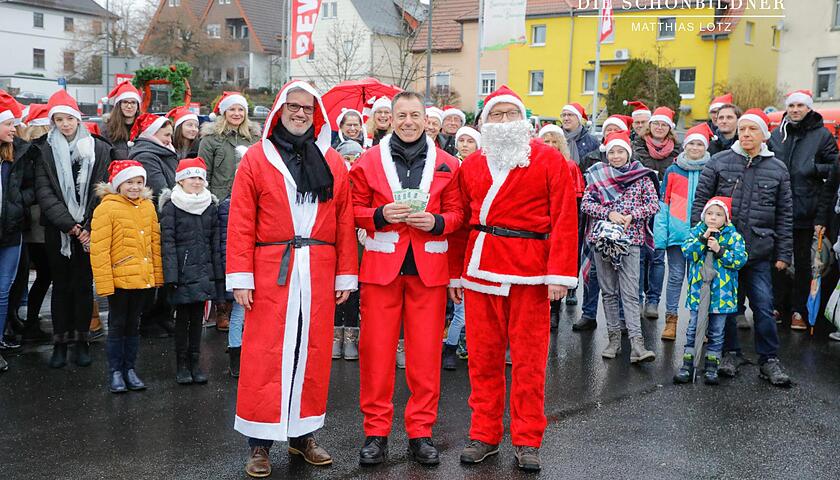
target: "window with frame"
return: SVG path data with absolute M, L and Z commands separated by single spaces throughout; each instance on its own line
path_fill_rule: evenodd
M 756 23 L 752 22 L 747 21 L 745 27 L 745 43 L 750 45 L 753 44 L 753 38 L 754 34 L 755 24 Z
M 544 73 L 543 69 L 538 71 L 529 71 L 529 92 L 531 95 L 538 94 L 542 94 L 544 90 Z
M 69 73 L 75 72 L 75 53 L 71 51 L 63 51 L 63 71 Z
M 221 38 L 221 26 L 218 24 L 208 24 L 206 28 L 207 37 L 216 39 Z
M 491 93 L 496 90 L 496 72 L 481 72 L 481 95 L 485 96 Z
M 815 64 L 816 69 L 815 76 L 816 81 L 815 90 L 816 95 L 815 98 L 820 99 L 833 99 L 836 94 L 836 85 L 837 77 L 838 57 L 824 57 L 816 59 Z
M 33 49 L 33 68 L 38 69 L 45 69 L 45 49 Z
M 771 48 L 775 49 L 779 49 L 780 47 L 781 31 L 774 26 L 772 29 L 772 33 Z
M 91 23 L 91 29 L 94 35 L 99 35 L 103 33 L 103 25 L 101 20 L 92 20 Z
M 660 17 L 658 21 L 657 40 L 667 40 L 675 38 L 676 28 L 676 17 Z
M 840 29 L 840 0 L 835 0 L 834 12 L 833 25 L 833 29 Z
M 674 69 L 674 78 L 679 88 L 679 92 L 682 97 L 688 96 L 693 97 L 695 93 L 696 69 L 694 68 L 684 68 L 682 69 Z
M 35 28 L 39 28 L 43 29 L 44 27 L 44 14 L 39 12 L 33 12 L 33 27 Z
M 435 73 L 434 80 L 435 91 L 442 95 L 448 95 L 450 91 L 451 79 L 451 74 L 448 72 L 439 72 Z
M 584 70 L 583 87 L 583 93 L 587 93 L 590 94 L 594 93 L 596 81 L 595 74 L 594 70 Z
M 179 7 L 181 2 L 180 0 L 168 0 L 168 3 L 169 7 Z
M 248 79 L 247 71 L 247 67 L 245 66 L 238 66 L 237 69 L 237 78 L 240 82 Z
M 546 25 L 534 25 L 531 30 L 531 42 L 532 46 L 544 46 L 546 43 L 547 28 Z
M 231 4 L 231 0 L 218 0 L 218 2 L 220 5 Z
M 327 19 L 332 18 L 337 18 L 337 11 L 338 1 L 328 1 L 322 3 L 321 14 L 321 18 Z
M 72 17 L 64 17 L 64 31 L 67 32 L 74 32 L 75 28 L 74 23 L 74 18 Z

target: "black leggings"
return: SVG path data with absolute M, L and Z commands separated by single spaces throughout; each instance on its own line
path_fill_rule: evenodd
M 132 337 L 139 335 L 139 328 L 140 316 L 148 301 L 152 289 L 116 289 L 114 293 L 108 297 L 109 308 L 108 323 L 108 338 Z
M 348 300 L 341 304 L 336 306 L 335 312 L 334 323 L 335 327 L 349 327 L 354 328 L 359 326 L 360 304 L 360 295 L 358 290 L 350 293 Z
M 202 331 L 202 327 L 204 312 L 204 302 L 185 304 L 175 306 L 176 315 L 175 328 L 175 341 L 177 354 L 194 353 L 199 353 Z
M 58 336 L 67 333 L 75 332 L 86 335 L 90 326 L 93 308 L 93 279 L 89 254 L 83 250 L 81 243 L 76 238 L 71 238 L 71 257 L 67 258 L 61 254 L 61 242 L 59 230 L 46 226 L 45 235 L 47 255 L 54 281 L 54 285 L 51 300 L 51 310 L 54 335 Z
M 44 243 L 27 243 L 30 265 L 34 266 L 36 273 L 36 277 L 29 291 L 27 307 L 27 322 L 37 321 L 45 297 L 52 282 L 52 278 L 50 266 L 47 257 L 46 249 Z M 25 277 L 28 282 L 28 271 Z

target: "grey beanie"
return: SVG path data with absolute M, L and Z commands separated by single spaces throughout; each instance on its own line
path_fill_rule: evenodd
M 363 151 L 363 150 L 360 144 L 354 140 L 345 140 L 340 143 L 336 148 L 337 152 L 343 156 L 354 155 L 359 156 Z

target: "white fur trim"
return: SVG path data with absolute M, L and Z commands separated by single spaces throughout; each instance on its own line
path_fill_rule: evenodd
M 717 110 L 721 108 L 725 104 L 721 102 L 717 102 L 715 103 L 711 103 L 709 106 L 709 112 L 712 112 L 713 110 Z
M 461 282 L 463 288 L 480 293 L 502 296 L 509 296 L 510 284 L 491 285 L 487 285 L 474 282 L 462 277 Z
M 49 126 L 50 122 L 49 118 L 37 118 L 39 119 L 35 119 L 28 122 L 28 126 Z
M 565 135 L 564 130 L 559 126 L 555 124 L 547 124 L 539 130 L 538 137 L 542 138 L 546 133 L 553 133 L 559 135 Z
M 21 116 L 21 121 L 26 121 L 28 118 L 29 113 L 30 109 L 30 105 L 27 105 L 23 108 Z
M 737 122 L 738 126 L 743 121 L 750 121 L 756 123 L 759 127 L 764 135 L 764 139 L 767 140 L 770 138 L 770 134 L 768 126 L 762 118 L 755 114 L 749 113 L 750 114 L 745 114 L 740 117 Z
M 518 98 L 512 95 L 499 95 L 488 100 L 485 104 L 481 114 L 482 122 L 486 122 L 491 109 L 496 105 L 500 103 L 510 103 L 515 105 L 520 109 L 523 120 L 526 116 L 526 109 L 524 103 Z
M 399 240 L 399 233 L 395 231 L 382 232 L 378 231 L 374 233 L 373 237 L 368 236 L 365 240 L 364 244 L 365 250 L 386 253 L 394 253 L 395 251 L 396 244 Z
M 15 118 L 14 115 L 11 110 L 4 110 L 6 111 L 0 112 L 0 122 L 4 122 Z
M 274 117 L 279 115 L 282 107 L 285 103 L 288 96 L 288 91 L 299 89 L 307 92 L 314 96 L 322 113 L 324 123 L 319 132 L 316 132 L 316 138 L 315 142 L 324 155 L 331 147 L 332 133 L 326 109 L 323 104 L 321 96 L 313 86 L 306 82 L 298 80 L 290 83 L 280 93 L 276 99 L 271 111 L 265 121 L 262 136 L 262 140 L 268 140 L 271 134 L 271 130 L 270 126 L 274 126 Z
M 151 137 L 168 121 L 168 117 L 162 116 L 155 119 L 152 124 L 140 133 L 138 137 L 141 138 L 146 138 Z
M 244 96 L 236 94 L 228 96 L 219 102 L 218 108 L 220 114 L 224 114 L 227 109 L 234 105 L 238 105 L 242 106 L 245 110 L 247 115 L 248 111 L 248 103 Z
M 560 285 L 565 286 L 569 288 L 576 288 L 578 285 L 578 278 L 576 277 L 556 275 L 545 275 L 545 283 L 548 285 Z
M 144 179 L 144 184 L 147 177 L 146 170 L 141 166 L 131 166 L 122 170 L 114 176 L 110 183 L 112 187 L 115 191 L 118 191 L 121 184 L 130 179 L 135 177 L 142 176 Z
M 448 288 L 463 288 L 462 283 L 462 279 L 458 278 L 454 279 L 450 279 L 449 283 Z
M 81 112 L 78 111 L 69 106 L 63 105 L 57 105 L 57 106 L 50 108 L 48 116 L 51 120 L 54 114 L 61 113 L 69 115 L 74 117 L 81 122 L 82 118 Z
M 194 177 L 199 177 L 206 181 L 206 170 L 198 167 L 190 167 L 176 172 L 176 183 L 186 179 Z
M 630 144 L 625 141 L 621 139 L 613 139 L 607 143 L 602 151 L 606 153 L 610 151 L 613 146 L 619 146 L 625 149 L 628 153 L 628 159 L 632 154 L 633 150 Z
M 583 117 L 581 112 L 577 110 L 573 105 L 567 104 L 562 107 L 561 112 L 568 112 L 573 114 L 577 116 L 580 122 L 582 123 L 584 122 Z
M 639 110 L 635 110 L 631 113 L 631 117 L 635 119 L 638 117 L 645 117 L 649 119 L 653 113 L 649 110 L 645 109 L 641 109 Z
M 241 272 L 239 273 L 230 273 L 226 275 L 226 290 L 231 291 L 235 289 L 248 289 L 253 290 L 255 287 L 254 274 L 250 272 Z
M 384 97 L 379 97 L 373 104 L 371 108 L 371 115 L 375 114 L 380 109 L 386 108 L 390 111 L 392 107 L 392 102 L 390 98 Z
M 443 111 L 436 107 L 427 107 L 426 110 L 426 116 L 428 117 L 432 117 L 437 118 L 442 124 L 444 116 L 443 115 Z
M 141 98 L 137 93 L 130 91 L 122 93 L 111 99 L 111 103 L 115 106 L 121 101 L 126 100 L 135 100 L 139 105 L 141 102 Z
M 724 212 L 727 223 L 731 221 L 729 209 L 725 203 L 717 199 L 711 198 L 706 204 L 703 208 L 701 212 L 701 217 L 700 215 L 701 221 L 705 221 L 705 214 L 710 206 L 718 206 L 722 208 Z
M 471 137 L 476 143 L 478 148 L 482 147 L 481 146 L 481 134 L 476 130 L 472 128 L 467 126 L 463 126 L 457 131 L 455 136 L 456 142 L 462 135 L 466 135 Z
M 629 131 L 629 130 L 625 122 L 617 118 L 613 117 L 608 117 L 604 122 L 602 126 L 602 131 L 606 129 L 608 125 L 613 125 L 619 127 L 623 131 Z
M 647 123 L 651 123 L 655 121 L 659 121 L 668 124 L 673 130 L 675 127 L 675 125 L 672 119 L 664 115 L 652 115 Z
M 786 97 L 785 104 L 787 106 L 796 103 L 802 103 L 809 107 L 809 108 L 813 108 L 813 98 L 801 92 L 795 92 Z
M 174 128 L 176 128 L 183 123 L 190 120 L 195 120 L 193 121 L 199 122 L 198 116 L 194 114 L 190 113 L 191 114 L 184 115 L 178 119 L 174 122 Z
M 690 142 L 694 140 L 699 140 L 708 148 L 709 144 L 709 140 L 704 135 L 696 133 L 691 134 L 686 136 L 683 141 L 683 146 L 687 145 Z
M 392 193 L 397 191 L 403 188 L 400 182 L 390 151 L 390 139 L 392 134 L 389 134 L 380 141 L 380 155 L 384 173 L 391 189 Z M 424 135 L 427 143 L 427 152 L 419 189 L 425 193 L 429 193 L 433 178 L 436 161 L 437 149 L 435 144 L 431 139 Z
M 335 291 L 350 290 L 354 291 L 358 289 L 358 275 L 337 275 L 335 281 Z
M 461 110 L 456 108 L 450 108 L 452 109 L 443 110 L 442 118 L 445 119 L 450 116 L 458 116 L 461 120 L 462 125 L 466 123 L 466 117 L 465 113 Z
M 445 239 L 441 241 L 429 241 L 425 242 L 424 247 L 425 252 L 434 254 L 439 253 L 446 253 L 448 250 L 448 241 Z

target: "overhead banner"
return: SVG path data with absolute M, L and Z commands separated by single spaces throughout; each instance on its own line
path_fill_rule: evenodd
M 515 44 L 523 44 L 527 43 L 525 21 L 527 0 L 484 0 L 482 48 L 488 50 L 499 50 Z
M 291 20 L 292 33 L 291 54 L 292 59 L 300 58 L 308 55 L 313 51 L 314 45 L 312 40 L 312 36 L 321 6 L 321 0 L 290 0 L 292 7 L 291 11 L 292 15 Z

